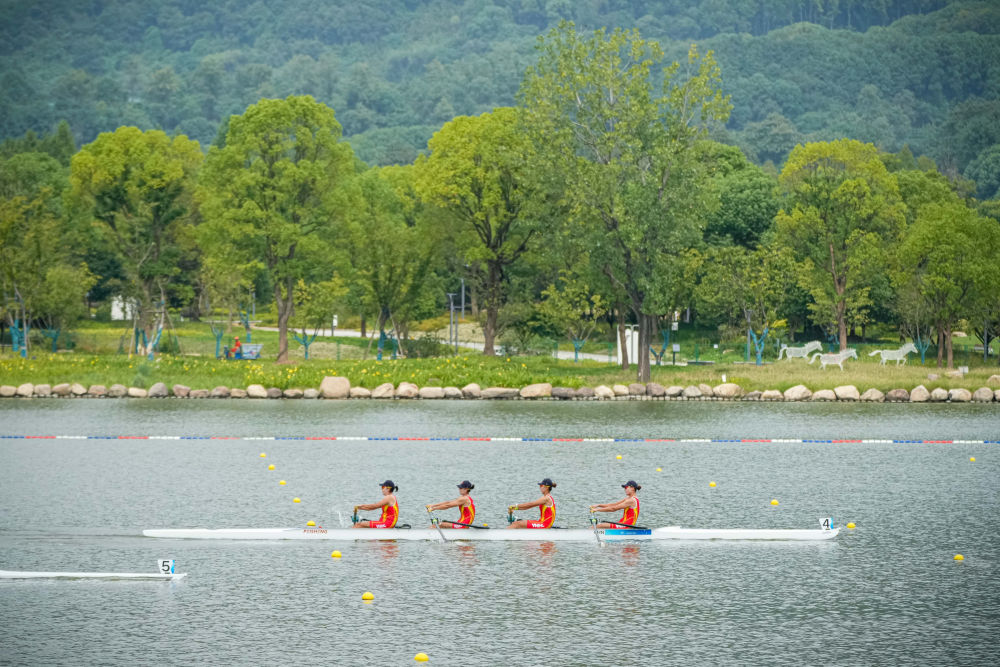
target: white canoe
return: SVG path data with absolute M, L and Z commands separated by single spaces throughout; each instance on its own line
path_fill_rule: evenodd
M 94 579 L 117 580 L 176 580 L 185 577 L 186 573 L 165 574 L 153 573 L 121 573 L 99 572 L 51 572 L 29 571 L 14 571 L 0 570 L 0 579 Z
M 670 526 L 648 530 L 616 529 L 598 530 L 596 537 L 594 529 L 442 529 L 446 541 L 590 541 L 619 541 L 678 540 L 792 540 L 805 541 L 828 540 L 837 536 L 839 529 L 695 529 Z M 148 537 L 183 539 L 273 540 L 338 540 L 342 541 L 377 540 L 442 541 L 442 535 L 435 529 L 364 529 L 308 527 L 304 528 L 237 529 L 143 529 L 143 535 Z

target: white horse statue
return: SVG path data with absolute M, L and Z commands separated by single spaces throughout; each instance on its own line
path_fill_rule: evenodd
M 818 356 L 821 364 L 821 370 L 825 370 L 825 366 L 835 364 L 843 370 L 842 364 L 846 359 L 851 358 L 857 359 L 857 353 L 855 349 L 849 348 L 847 350 L 832 354 L 816 353 L 809 362 L 811 364 Z
M 794 357 L 806 359 L 812 351 L 822 349 L 822 344 L 818 341 L 813 340 L 801 347 L 790 347 L 786 344 L 782 344 L 781 348 L 779 352 L 778 361 L 784 355 L 786 359 L 790 359 Z
M 897 367 L 901 361 L 905 366 L 908 353 L 916 353 L 917 349 L 913 343 L 907 342 L 896 350 L 876 350 L 870 353 L 869 356 L 881 355 L 880 365 L 886 365 L 887 360 L 895 360 Z

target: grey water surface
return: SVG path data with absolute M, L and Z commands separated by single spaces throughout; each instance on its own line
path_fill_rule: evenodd
M 438 665 L 755 665 L 876 664 L 985 665 L 1000 662 L 1000 544 L 994 521 L 999 512 L 1000 444 L 869 444 L 459 441 L 461 437 L 589 438 L 740 438 L 988 440 L 1000 439 L 1000 405 L 786 404 L 699 402 L 573 402 L 7 400 L 0 402 L 0 436 L 57 435 L 154 436 L 147 440 L 0 439 L 0 570 L 153 571 L 157 558 L 173 558 L 188 577 L 180 582 L 0 580 L 0 664 L 270 664 L 405 665 L 420 651 Z M 646 526 L 812 528 L 825 516 L 858 525 L 829 542 L 467 543 L 256 542 L 161 540 L 141 537 L 143 528 L 342 525 L 353 505 L 378 499 L 380 482 L 389 477 L 400 486 L 401 522 L 426 526 L 424 504 L 454 497 L 458 481 L 473 480 L 478 521 L 502 528 L 507 504 L 535 499 L 542 477 L 556 480 L 557 525 L 586 527 L 589 504 L 619 499 L 626 479 L 640 481 L 641 523 Z M 253 440 L 269 437 L 441 437 L 445 441 Z M 163 436 L 213 436 L 233 439 L 173 440 Z

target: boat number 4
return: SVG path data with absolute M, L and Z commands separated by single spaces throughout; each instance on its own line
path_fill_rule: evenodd
M 171 575 L 175 573 L 175 561 L 172 559 L 167 560 L 165 559 L 161 559 L 157 561 L 158 565 L 158 569 L 161 574 L 171 574 Z
M 831 530 L 833 527 L 833 519 L 830 517 L 820 518 L 819 520 L 822 530 Z

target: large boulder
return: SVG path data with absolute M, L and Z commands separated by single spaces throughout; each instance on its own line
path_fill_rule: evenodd
M 751 401 L 757 401 L 761 400 L 762 396 L 762 392 L 755 390 L 742 395 L 742 400 Z
M 395 397 L 395 387 L 391 382 L 387 382 L 381 384 L 371 391 L 371 398 L 376 399 L 390 399 Z
M 231 392 L 229 388 L 224 386 L 217 386 L 211 390 L 210 394 L 210 398 L 229 398 Z
M 456 387 L 452 386 L 445 386 L 444 389 L 444 395 L 446 399 L 462 399 L 464 395 L 460 389 Z
M 33 383 L 23 383 L 17 387 L 15 391 L 16 396 L 20 397 L 29 398 L 33 395 L 34 389 Z
M 426 399 L 430 400 L 443 399 L 445 396 L 444 387 L 432 386 L 430 387 L 424 387 L 420 388 L 418 394 L 421 399 Z
M 838 400 L 845 401 L 860 401 L 860 394 L 858 389 L 852 385 L 845 385 L 843 386 L 838 386 L 833 390 Z
M 811 397 L 812 393 L 808 388 L 801 384 L 790 388 L 784 391 L 783 396 L 784 400 L 789 401 L 802 401 L 807 400 Z
M 404 381 L 405 382 L 400 382 L 395 391 L 396 398 L 409 399 L 416 398 L 419 394 L 419 389 L 416 384 Z
M 546 398 L 551 396 L 552 392 L 552 384 L 545 382 L 547 383 L 534 383 L 521 388 L 520 395 L 523 398 L 529 399 Z
M 73 396 L 83 396 L 87 394 L 87 388 L 79 383 L 72 383 L 70 387 L 70 391 Z
M 373 392 L 363 387 L 351 386 L 349 394 L 350 398 L 371 398 Z M 391 382 L 389 383 L 390 391 L 392 388 Z
M 118 398 L 125 397 L 128 393 L 128 388 L 122 384 L 116 383 L 112 384 L 108 391 L 108 395 L 111 397 Z
M 697 386 L 703 397 L 713 397 L 714 393 L 712 387 L 705 383 L 701 383 Z
M 251 384 L 246 389 L 248 397 L 252 399 L 263 399 L 267 398 L 267 389 L 263 385 L 257 384 Z
M 519 397 L 519 390 L 514 388 L 496 387 L 490 387 L 481 391 L 481 399 L 513 399 Z
M 350 383 L 346 377 L 338 376 L 325 376 L 322 381 L 319 390 L 323 398 L 332 399 L 343 399 L 349 397 Z
M 651 397 L 656 398 L 664 397 L 666 394 L 666 390 L 661 384 L 654 382 L 649 382 L 646 386 L 646 391 L 647 395 Z
M 14 397 L 17 391 L 17 387 L 12 385 L 0 385 L 0 396 L 5 398 Z M 66 385 L 67 389 L 68 391 L 68 385 Z
M 266 397 L 269 399 L 280 399 L 283 395 L 283 391 L 279 388 L 271 387 L 266 390 Z
M 568 387 L 562 387 L 556 386 L 551 391 L 551 397 L 561 400 L 569 400 L 575 398 L 575 390 Z
M 683 393 L 685 388 L 681 386 L 677 385 L 672 385 L 664 390 L 664 395 L 669 398 L 675 398 L 681 396 Z
M 51 386 L 48 384 L 37 384 L 34 388 L 34 392 L 35 396 L 40 397 L 48 397 L 52 395 Z
M 303 399 L 315 399 L 319 398 L 320 394 L 318 389 L 314 388 L 306 388 L 303 393 Z M 232 396 L 235 397 L 235 395 Z
M 870 388 L 861 395 L 860 400 L 864 402 L 875 402 L 880 403 L 885 400 L 885 395 L 879 390 L 874 388 Z
M 469 383 L 462 388 L 461 391 L 464 398 L 469 399 L 479 399 L 481 396 L 481 387 L 476 383 Z
M 616 397 L 627 397 L 630 393 L 629 389 L 626 385 L 618 384 L 614 384 L 611 388 L 613 392 Z
M 681 390 L 683 397 L 690 399 L 699 398 L 703 396 L 703 392 L 701 390 L 698 386 L 690 385 Z M 668 389 L 668 396 L 670 392 Z
M 188 397 L 192 399 L 206 399 L 210 397 L 210 391 L 207 389 L 195 389 L 190 391 Z
M 1000 386 L 1000 375 L 994 374 L 987 379 L 986 384 L 990 386 Z
M 813 393 L 809 400 L 814 401 L 836 401 L 837 399 L 836 393 L 832 390 L 826 389 L 821 389 Z
M 971 398 L 975 402 L 993 402 L 993 391 L 988 387 L 982 387 L 974 391 Z
M 961 388 L 957 388 L 949 390 L 949 400 L 953 402 L 970 402 L 972 398 L 972 394 L 967 389 Z
M 96 385 L 91 385 L 88 389 L 88 395 L 92 397 L 105 397 L 107 394 L 107 388 L 103 385 L 98 385 L 94 384 Z
M 936 402 L 944 402 L 948 400 L 949 394 L 948 390 L 940 387 L 933 389 L 930 395 L 931 401 Z
M 781 391 L 774 389 L 770 389 L 762 392 L 760 398 L 765 401 L 784 401 L 785 399 L 784 395 Z
M 888 391 L 885 396 L 885 400 L 888 402 L 909 402 L 909 393 L 906 389 L 900 388 L 895 388 Z
M 128 397 L 133 398 L 146 398 L 147 394 L 147 390 L 142 388 L 134 387 L 128 387 L 127 392 Z
M 180 398 L 187 398 L 191 390 L 191 387 L 182 384 L 174 384 L 171 389 L 174 396 Z
M 595 397 L 595 392 L 593 388 L 587 386 L 583 386 L 576 389 L 574 393 L 574 398 L 581 399 L 591 399 Z
M 232 388 L 230 391 L 230 398 L 235 399 L 243 399 L 247 398 L 247 390 L 240 388 Z
M 605 385 L 600 385 L 594 388 L 594 395 L 597 399 L 604 400 L 613 399 L 615 398 L 615 394 L 613 390 Z
M 163 398 L 168 396 L 168 390 L 166 385 L 162 382 L 158 382 L 153 384 L 150 388 L 148 392 L 148 397 L 153 398 Z
M 919 385 L 910 392 L 910 402 L 920 403 L 929 401 L 931 394 L 923 385 Z
M 288 388 L 283 391 L 283 398 L 292 399 L 301 399 L 303 395 L 303 391 L 301 389 L 293 388 Z
M 732 383 L 723 383 L 712 388 L 712 392 L 715 396 L 726 399 L 731 399 L 736 398 L 742 395 L 742 389 L 738 384 Z
M 639 383 L 630 383 L 628 386 L 628 391 L 630 395 L 639 396 L 646 395 L 647 391 L 646 385 Z
M 59 383 L 52 387 L 52 394 L 61 397 L 68 396 L 70 393 L 70 385 L 67 383 Z M 16 388 L 12 386 L 11 393 L 7 396 L 13 396 Z M 3 388 L 0 388 L 0 396 L 6 395 L 3 392 Z M 116 386 L 122 386 L 121 384 Z

